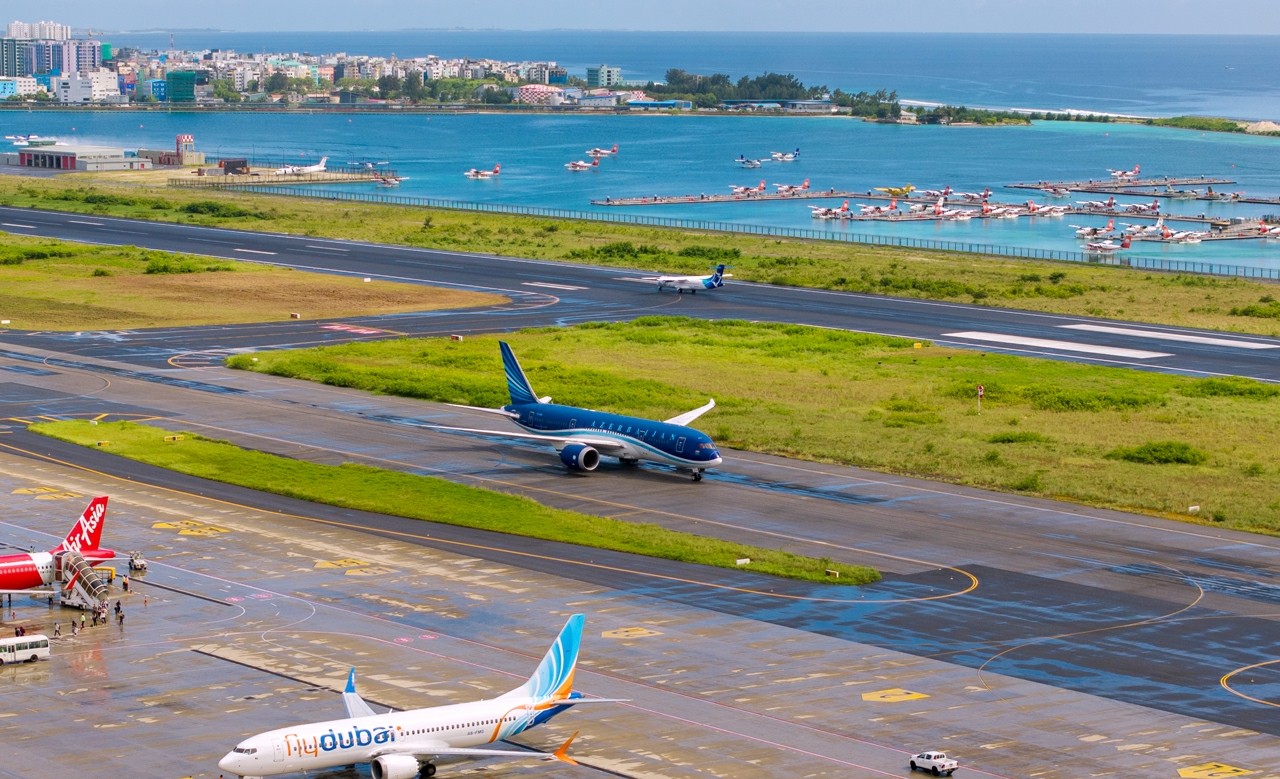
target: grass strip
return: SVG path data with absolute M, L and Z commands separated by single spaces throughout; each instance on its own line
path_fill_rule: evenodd
M 799 326 L 648 316 L 630 323 L 601 323 L 506 334 L 537 392 L 562 403 L 661 420 L 715 398 L 718 406 L 696 423 L 721 445 L 1003 491 L 1035 495 L 1263 533 L 1280 534 L 1280 452 L 1273 432 L 1280 409 L 1280 387 L 1247 379 L 1198 378 L 947 348 L 903 339 Z M 509 402 L 495 335 L 456 340 L 410 339 L 235 356 L 228 365 L 374 392 L 493 408 Z M 980 405 L 975 390 L 986 387 Z
M 312 463 L 247 449 L 185 431 L 180 440 L 164 440 L 176 434 L 157 427 L 128 422 L 92 424 L 84 419 L 34 424 L 31 431 L 89 447 L 99 446 L 120 456 L 194 476 L 304 500 L 353 509 L 710 566 L 743 570 L 735 561 L 749 557 L 748 571 L 795 579 L 850 585 L 878 581 L 881 575 L 874 569 L 745 545 L 669 530 L 654 524 L 633 523 L 546 507 L 528 498 L 462 485 L 436 478 L 348 463 L 337 466 Z M 839 571 L 839 578 L 831 578 L 827 571 Z

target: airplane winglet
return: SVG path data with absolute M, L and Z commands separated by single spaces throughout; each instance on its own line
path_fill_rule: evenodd
M 568 750 L 571 744 L 579 734 L 579 731 L 575 731 L 559 748 L 552 753 L 551 757 L 556 760 L 574 765 L 578 765 L 577 761 L 568 755 Z
M 356 693 L 355 678 L 355 669 L 353 666 L 349 672 L 347 683 L 342 696 L 344 707 L 349 718 L 375 716 L 375 711 Z

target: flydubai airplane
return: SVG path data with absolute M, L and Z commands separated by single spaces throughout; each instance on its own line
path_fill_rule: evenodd
M 722 460 L 715 444 L 709 436 L 687 425 L 715 406 L 714 400 L 703 406 L 664 421 L 657 421 L 550 403 L 550 397 L 537 397 L 508 344 L 499 342 L 510 395 L 511 403 L 499 409 L 464 406 L 459 407 L 505 416 L 526 433 L 440 426 L 434 428 L 549 443 L 557 450 L 564 465 L 572 471 L 593 471 L 598 467 L 601 454 L 617 457 L 624 464 L 635 464 L 642 460 L 663 463 L 691 473 L 694 481 L 701 481 L 704 469 L 720 465 Z
M 75 525 L 60 544 L 47 552 L 37 552 L 0 556 L 0 594 L 14 594 L 51 586 L 55 579 L 55 556 L 64 551 L 77 551 L 92 565 L 115 558 L 115 550 L 99 548 L 105 519 L 108 496 L 95 497 L 86 508 Z
M 244 740 L 218 762 L 219 769 L 244 777 L 260 777 L 369 763 L 373 779 L 410 779 L 434 776 L 437 761 L 489 757 L 538 757 L 576 764 L 566 752 L 576 733 L 551 754 L 483 747 L 500 742 L 545 722 L 573 706 L 588 703 L 623 702 L 619 699 L 587 698 L 572 689 L 585 617 L 578 614 L 571 616 L 529 680 L 512 691 L 491 700 L 377 714 L 355 691 L 355 669 L 351 669 L 343 699 L 347 714 L 345 719 L 298 725 L 265 732 Z
M 728 266 L 719 263 L 710 275 L 702 276 L 676 276 L 644 277 L 643 280 L 656 282 L 658 291 L 666 289 L 674 289 L 680 294 L 687 290 L 694 294 L 699 290 L 709 290 L 724 287 L 723 279 L 732 276 L 723 272 Z

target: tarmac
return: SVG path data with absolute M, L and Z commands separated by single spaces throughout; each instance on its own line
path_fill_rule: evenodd
M 14 598 L 16 622 L 51 633 L 52 619 L 64 625 L 50 661 L 1 668 L 0 738 L 9 746 L 0 776 L 218 776 L 216 761 L 246 735 L 293 723 L 342 717 L 339 690 L 354 665 L 361 693 L 376 707 L 410 708 L 492 697 L 522 682 L 568 615 L 584 611 L 588 619 L 576 687 L 592 695 L 630 699 L 628 703 L 569 712 L 520 739 L 533 749 L 552 750 L 577 729 L 572 753 L 584 768 L 550 768 L 537 759 L 446 764 L 442 774 L 544 775 L 548 770 L 636 777 L 905 776 L 907 755 L 932 747 L 956 752 L 965 773 L 996 777 L 1173 777 L 1226 761 L 1260 779 L 1275 776 L 1276 737 L 971 669 L 946 662 L 468 556 L 309 521 L 303 517 L 125 481 L 59 464 L 0 454 L 3 534 L 16 547 L 48 548 L 91 494 L 111 494 L 105 540 L 118 550 L 145 549 L 151 568 L 125 594 L 113 588 L 126 613 L 126 623 L 92 627 L 73 640 L 65 628 L 73 613 L 31 598 Z M 324 772 L 325 777 L 367 776 L 364 768 Z

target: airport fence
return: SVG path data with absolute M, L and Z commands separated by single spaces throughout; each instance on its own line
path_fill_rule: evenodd
M 960 252 L 1036 260 L 1048 260 L 1110 265 L 1177 273 L 1280 280 L 1280 269 L 1171 259 L 1130 253 L 1093 253 L 955 241 L 834 231 L 826 229 L 796 228 L 598 211 L 477 202 L 392 194 L 299 188 L 291 185 L 243 184 L 217 178 L 169 179 L 169 185 L 184 188 L 205 188 L 327 200 L 374 203 L 451 210 L 672 228 L 677 229 L 929 250 Z

